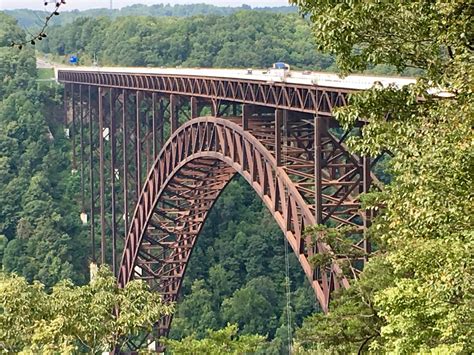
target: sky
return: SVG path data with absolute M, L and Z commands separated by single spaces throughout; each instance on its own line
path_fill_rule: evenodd
M 255 7 L 274 6 L 283 6 L 288 5 L 288 0 L 163 0 L 159 1 L 155 0 L 113 0 L 113 8 L 118 8 L 139 3 L 149 5 L 162 3 L 177 4 L 204 3 L 220 6 L 238 6 L 245 4 Z M 45 10 L 44 0 L 0 0 L 0 10 L 24 8 L 40 10 Z M 63 11 L 78 9 L 82 10 L 92 8 L 108 8 L 110 5 L 110 0 L 66 0 L 67 5 L 63 5 Z

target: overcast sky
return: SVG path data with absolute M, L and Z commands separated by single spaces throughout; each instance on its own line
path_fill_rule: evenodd
M 160 1 L 154 0 L 112 0 L 114 9 L 138 3 L 150 5 L 162 3 L 179 4 L 202 3 L 206 3 L 218 6 L 239 6 L 243 4 L 247 4 L 253 7 L 274 6 L 281 6 L 288 5 L 288 0 L 164 0 Z M 0 0 L 0 9 L 13 9 L 18 8 L 41 9 L 45 10 L 44 1 L 42 0 Z M 67 0 L 63 11 L 75 9 L 102 8 L 109 7 L 110 0 Z

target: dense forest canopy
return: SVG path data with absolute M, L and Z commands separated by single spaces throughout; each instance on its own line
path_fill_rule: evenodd
M 29 281 L 36 279 L 50 286 L 62 279 L 69 278 L 78 283 L 85 283 L 87 266 L 86 240 L 77 217 L 78 206 L 74 203 L 78 190 L 77 176 L 71 173 L 70 162 L 70 148 L 63 131 L 61 108 L 61 95 L 58 87 L 39 87 L 35 81 L 37 74 L 34 51 L 30 48 L 19 51 L 9 47 L 10 40 L 25 35 L 18 28 L 12 18 L 0 13 L 0 120 L 0 207 L 0 253 L 3 269 L 10 272 L 16 272 L 27 277 Z
M 204 4 L 156 4 L 151 6 L 136 4 L 116 9 L 93 9 L 80 11 L 76 10 L 62 12 L 60 16 L 53 18 L 52 25 L 61 25 L 68 24 L 79 18 L 84 18 L 107 17 L 112 18 L 129 16 L 180 17 L 186 17 L 200 15 L 229 15 L 242 10 L 249 10 L 261 12 L 286 13 L 293 13 L 297 12 L 297 8 L 292 6 L 266 7 L 256 7 L 252 8 L 246 4 L 239 7 L 223 7 L 202 3 Z M 36 27 L 40 26 L 42 21 L 49 13 L 46 11 L 38 11 L 26 9 L 19 9 L 15 10 L 6 10 L 5 13 L 17 19 L 20 26 L 28 28 L 32 30 Z
M 125 17 L 112 20 L 108 18 L 84 18 L 76 20 L 72 25 L 49 28 L 49 36 L 38 46 L 42 52 L 64 57 L 74 54 L 78 56 L 82 64 L 91 64 L 94 56 L 99 65 L 109 65 L 169 67 L 181 66 L 186 67 L 268 67 L 277 61 L 289 62 L 294 68 L 323 70 L 330 68 L 333 63 L 333 58 L 316 51 L 315 44 L 310 38 L 309 23 L 296 14 L 279 14 L 250 11 L 241 11 L 228 16 L 207 15 L 187 18 L 139 17 Z

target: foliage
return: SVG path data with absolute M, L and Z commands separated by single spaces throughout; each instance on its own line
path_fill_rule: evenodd
M 40 92 L 36 87 L 37 74 L 34 53 L 30 48 L 19 49 L 9 47 L 10 41 L 21 41 L 24 37 L 12 19 L 0 13 L 0 109 L 0 185 L 0 232 L 8 241 L 3 243 L 0 263 L 6 271 L 18 273 L 26 277 L 29 281 L 38 280 L 50 287 L 63 278 L 69 278 L 77 282 L 84 282 L 87 271 L 87 261 L 86 242 L 78 218 L 74 217 L 79 215 L 78 205 L 70 201 L 77 201 L 77 176 L 72 175 L 69 160 L 70 148 L 59 122 L 62 121 L 60 87 L 43 88 Z
M 199 4 L 157 4 L 149 6 L 140 4 L 125 6 L 119 9 L 92 9 L 80 11 L 76 10 L 62 12 L 60 16 L 53 19 L 52 23 L 56 25 L 63 25 L 68 24 L 79 18 L 86 17 L 92 18 L 101 17 L 107 17 L 112 18 L 128 16 L 143 16 L 166 17 L 188 17 L 200 15 L 230 15 L 236 12 L 244 10 L 249 10 L 252 8 L 246 4 L 239 7 L 217 6 L 203 3 Z M 26 9 L 16 9 L 14 10 L 6 10 L 5 13 L 18 20 L 19 25 L 32 29 L 39 24 L 38 18 L 43 19 L 49 14 L 45 11 L 38 11 Z M 281 6 L 277 7 L 255 7 L 252 11 L 282 13 L 289 13 L 296 12 L 296 8 L 289 6 Z
M 37 69 L 38 73 L 38 79 L 43 80 L 50 80 L 54 79 L 54 69 L 50 68 L 39 68 Z
M 105 18 L 79 18 L 72 25 L 51 27 L 48 36 L 39 47 L 43 52 L 66 58 L 72 54 L 78 55 L 82 64 L 92 63 L 94 55 L 99 65 L 109 65 L 171 67 L 179 66 L 192 67 L 254 67 L 267 68 L 277 61 L 285 61 L 297 68 L 314 69 L 319 70 L 329 68 L 333 63 L 333 57 L 316 52 L 314 44 L 308 38 L 310 31 L 308 23 L 295 14 L 260 13 L 253 11 L 241 11 L 229 16 L 199 16 L 188 18 L 123 17 L 112 20 Z
M 45 18 L 45 22 L 41 24 L 39 29 L 34 35 L 30 33 L 28 38 L 25 38 L 21 41 L 12 41 L 10 44 L 11 47 L 15 48 L 15 47 L 21 50 L 26 44 L 34 46 L 36 45 L 36 41 L 40 41 L 47 37 L 45 31 L 48 27 L 49 23 L 55 16 L 59 15 L 59 11 L 62 5 L 66 4 L 65 0 L 57 0 L 53 9 Z M 45 6 L 49 2 L 45 1 Z
M 265 344 L 265 337 L 257 335 L 237 335 L 238 326 L 229 324 L 224 328 L 216 331 L 210 330 L 207 332 L 207 336 L 203 339 L 198 339 L 193 335 L 186 337 L 180 341 L 172 340 L 163 340 L 168 349 L 173 353 L 186 355 L 189 354 L 211 354 L 215 355 L 226 354 L 243 354 L 254 353 Z
M 340 110 L 337 117 L 345 128 L 351 127 L 360 116 L 370 122 L 362 128 L 362 137 L 353 137 L 350 146 L 354 151 L 372 156 L 388 150 L 394 155 L 389 164 L 392 179 L 383 192 L 373 192 L 366 202 L 374 208 L 384 206 L 370 229 L 370 235 L 380 240 L 380 256 L 368 263 L 371 275 L 378 272 L 381 276 L 362 278 L 361 283 L 372 282 L 374 291 L 369 297 L 377 315 L 382 321 L 377 323 L 381 336 L 369 345 L 376 352 L 432 352 L 469 353 L 474 349 L 472 329 L 473 319 L 473 261 L 471 253 L 474 244 L 472 203 L 473 199 L 474 143 L 472 128 L 474 124 L 473 86 L 473 43 L 472 12 L 465 1 L 372 2 L 296 0 L 302 11 L 309 14 L 313 23 L 313 33 L 320 47 L 336 55 L 338 66 L 346 72 L 363 69 L 378 64 L 394 65 L 400 72 L 414 66 L 423 72 L 416 84 L 401 88 L 377 86 L 366 92 L 353 95 L 350 100 L 351 106 Z M 362 303 L 353 307 L 349 291 L 348 296 L 343 296 L 334 303 L 332 314 L 318 323 L 318 329 L 324 345 L 330 348 L 333 344 L 324 340 L 346 325 L 353 326 L 351 340 L 364 339 L 366 326 L 363 322 L 358 325 L 358 317 L 349 311 L 347 318 L 336 318 L 347 307 L 358 308 Z M 304 327 L 301 334 L 311 333 L 314 322 Z M 381 281 L 384 287 L 374 287 Z
M 364 257 L 368 257 L 365 252 L 352 246 L 353 242 L 350 237 L 354 235 L 357 231 L 350 227 L 330 227 L 320 224 L 307 227 L 304 232 L 306 236 L 310 237 L 312 245 L 316 245 L 318 243 L 323 243 L 329 246 L 331 250 L 331 253 L 318 253 L 311 256 L 309 260 L 313 267 L 327 268 L 332 264 L 337 262 L 344 274 L 350 277 L 352 264 Z
M 183 285 L 183 297 L 176 310 L 170 336 L 176 340 L 193 335 L 198 339 L 206 336 L 208 329 L 216 330 L 225 327 L 227 323 L 237 324 L 242 334 L 259 334 L 276 340 L 274 346 L 280 350 L 286 340 L 287 333 L 277 331 L 286 325 L 285 267 L 284 240 L 281 232 L 264 205 L 243 179 L 237 178 L 228 185 L 208 217 L 207 222 L 193 253 Z M 290 310 L 293 328 L 302 324 L 302 319 L 317 309 L 313 291 L 307 283 L 300 266 L 294 255 L 290 255 L 291 299 Z
M 222 307 L 223 317 L 231 322 L 236 322 L 245 334 L 264 334 L 269 330 L 274 332 L 278 323 L 277 314 L 279 310 L 276 306 L 278 297 L 273 283 L 268 277 L 256 277 L 247 283 L 247 285 L 234 292 L 233 296 L 223 301 Z
M 368 349 L 368 344 L 380 338 L 380 327 L 386 323 L 379 314 L 380 310 L 374 302 L 374 295 L 389 285 L 392 280 L 391 273 L 391 266 L 383 257 L 375 257 L 368 264 L 357 283 L 354 283 L 350 289 L 337 291 L 331 304 L 331 310 L 328 314 L 316 313 L 305 319 L 302 327 L 296 331 L 295 342 L 300 349 L 319 351 L 325 349 L 332 353 L 354 353 Z
M 127 338 L 151 329 L 154 323 L 164 314 L 169 314 L 173 308 L 163 305 L 159 295 L 149 291 L 147 284 L 141 281 L 132 281 L 123 289 L 119 288 L 115 279 L 107 268 L 102 267 L 90 284 L 83 286 L 75 286 L 69 281 L 63 281 L 54 286 L 51 293 L 46 293 L 44 285 L 37 282 L 30 284 L 23 278 L 13 275 L 0 274 L 0 329 L 1 347 L 4 351 L 33 353 L 54 352 L 69 353 L 77 351 L 85 351 L 94 354 L 110 349 L 115 345 L 120 346 Z

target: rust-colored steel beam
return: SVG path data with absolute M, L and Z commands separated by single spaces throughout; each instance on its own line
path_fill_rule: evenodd
M 191 118 L 197 118 L 199 115 L 198 99 L 196 97 L 192 96 L 190 99 L 190 104 Z
M 157 97 L 156 93 L 152 93 L 152 98 L 151 96 L 152 104 L 152 152 L 153 158 L 157 156 L 158 152 L 158 147 L 157 134 L 158 130 L 157 113 L 157 106 L 156 108 L 157 101 Z
M 72 110 L 72 126 L 70 134 L 72 141 L 72 149 L 73 153 L 72 158 L 72 165 L 73 169 L 77 169 L 76 148 L 76 102 L 75 89 L 75 85 L 71 83 L 71 88 Z
M 348 287 L 348 282 L 336 263 L 329 272 L 337 276 L 329 278 L 324 275 L 317 280 L 309 261 L 313 251 L 312 245 L 306 245 L 303 236 L 304 226 L 316 224 L 314 214 L 284 169 L 278 166 L 274 156 L 258 139 L 238 125 L 228 120 L 214 117 L 205 117 L 191 120 L 176 131 L 162 150 L 149 174 L 136 207 L 126 242 L 118 280 L 122 286 L 134 277 L 151 281 L 157 291 L 161 293 L 166 301 L 176 301 L 191 251 L 209 211 L 222 190 L 235 173 L 240 173 L 253 187 L 268 207 L 296 254 L 310 282 L 323 309 L 327 311 L 330 290 L 339 287 Z M 318 252 L 325 253 L 330 252 L 329 246 L 318 242 Z M 195 167 L 202 164 L 204 175 L 198 178 Z M 168 332 L 169 319 L 162 324 L 162 336 Z M 166 208 L 172 200 L 176 208 Z
M 69 71 L 65 69 L 58 69 L 58 81 L 65 83 L 75 83 L 135 90 L 141 90 L 163 94 L 171 94 L 191 96 L 205 98 L 212 100 L 214 109 L 213 116 L 217 114 L 218 99 L 240 103 L 246 103 L 282 109 L 297 111 L 326 116 L 331 116 L 333 107 L 346 105 L 347 96 L 352 90 L 341 88 L 333 88 L 273 82 L 266 82 L 253 80 L 177 75 L 140 74 L 105 72 Z
M 170 121 L 171 133 L 174 133 L 177 129 L 179 124 L 178 119 L 178 107 L 177 96 L 175 95 L 171 95 L 170 98 Z
M 283 111 L 278 109 L 276 110 L 275 111 L 275 158 L 277 166 L 281 166 L 282 164 L 282 139 L 283 117 Z
M 92 113 L 92 102 L 91 87 L 89 84 L 88 89 L 88 100 L 87 104 L 88 110 L 87 109 L 88 114 L 89 128 L 89 183 L 90 195 L 90 229 L 91 251 L 91 258 L 92 262 L 96 263 L 95 238 L 95 191 L 94 186 L 95 182 L 94 175 L 94 152 L 95 146 L 93 136 L 93 123 L 94 121 Z
M 102 87 L 99 87 L 98 94 L 98 105 L 99 127 L 99 168 L 100 210 L 101 232 L 101 264 L 106 264 L 106 246 L 107 242 L 106 240 L 105 201 L 105 160 L 104 153 L 105 155 L 104 140 L 104 114 L 105 114 L 103 105 L 104 103 L 103 101 L 104 91 Z
M 129 203 L 128 178 L 129 174 L 128 167 L 128 155 L 127 151 L 129 135 L 128 135 L 127 112 L 127 104 L 128 94 L 127 90 L 122 90 L 123 99 L 122 108 L 122 155 L 123 165 L 122 167 L 123 171 L 122 175 L 123 183 L 123 205 L 124 217 L 123 215 L 125 233 L 128 233 L 129 223 L 128 225 L 129 219 L 128 211 Z
M 135 96 L 136 100 L 135 125 L 135 129 L 134 134 L 136 142 L 135 153 L 136 153 L 135 157 L 136 185 L 137 199 L 139 195 L 141 190 L 142 171 L 141 168 L 142 164 L 141 153 L 142 152 L 141 145 L 141 112 L 142 92 L 137 91 Z
M 117 237 L 116 204 L 117 206 L 116 197 L 115 185 L 116 177 L 116 139 L 116 119 L 114 107 L 115 107 L 114 90 L 110 88 L 109 95 L 109 101 L 110 129 L 109 135 L 110 145 L 110 177 L 111 199 L 111 226 L 112 248 L 112 271 L 115 277 L 117 274 L 117 263 L 116 259 L 117 255 Z
M 361 209 L 360 196 L 378 181 L 370 171 L 374 161 L 350 153 L 345 145 L 349 132 L 342 134 L 328 128 L 337 127 L 337 122 L 331 118 L 333 107 L 345 105 L 349 90 L 233 79 L 113 73 L 93 73 L 59 70 L 59 80 L 65 83 L 65 117 L 71 114 L 67 99 L 74 101 L 74 84 L 88 84 L 89 142 L 90 146 L 91 242 L 95 245 L 94 216 L 95 204 L 100 202 L 101 260 L 106 261 L 105 252 L 107 244 L 106 233 L 112 232 L 112 262 L 115 266 L 116 241 L 115 220 L 118 211 L 123 211 L 126 238 L 118 275 L 119 283 L 123 286 L 133 278 L 146 280 L 154 290 L 161 293 L 166 302 L 176 301 L 192 250 L 210 210 L 222 191 L 235 174 L 241 174 L 254 189 L 271 212 L 298 258 L 323 310 L 327 312 L 331 291 L 349 285 L 348 276 L 343 274 L 337 261 L 328 267 L 315 268 L 308 262 L 315 253 L 330 254 L 336 259 L 328 245 L 313 241 L 304 234 L 304 227 L 315 224 L 353 227 L 354 233 L 350 236 L 354 251 L 366 253 L 354 262 L 351 271 L 356 277 L 371 247 L 365 231 L 370 224 L 370 213 Z M 171 322 L 171 317 L 164 317 L 158 325 L 158 335 L 167 335 Z M 94 199 L 94 161 L 99 161 L 98 176 L 99 202 Z M 197 117 L 203 107 L 212 112 L 211 117 Z M 91 104 L 91 88 L 97 88 L 97 103 Z M 79 100 L 81 118 L 83 101 L 80 85 Z M 120 182 L 115 182 L 116 168 L 121 171 Z M 104 142 L 104 127 L 109 128 L 108 141 Z M 104 201 L 110 187 L 113 201 Z M 180 127 L 179 117 L 189 120 Z M 111 211 L 112 222 L 105 218 Z
M 79 85 L 79 113 L 80 135 L 80 169 L 81 191 L 81 213 L 85 213 L 85 154 L 84 149 L 85 145 L 84 138 L 84 123 L 83 96 L 82 89 L 83 85 Z
M 323 219 L 322 214 L 322 175 L 323 171 L 322 166 L 322 143 L 321 139 L 322 133 L 322 118 L 316 115 L 314 118 L 314 159 L 315 163 L 314 168 L 314 179 L 315 199 L 314 203 L 315 207 L 315 216 L 317 224 L 322 224 Z
M 242 107 L 242 127 L 246 132 L 249 128 L 249 120 L 251 119 L 252 113 L 252 106 L 248 104 L 243 104 Z

